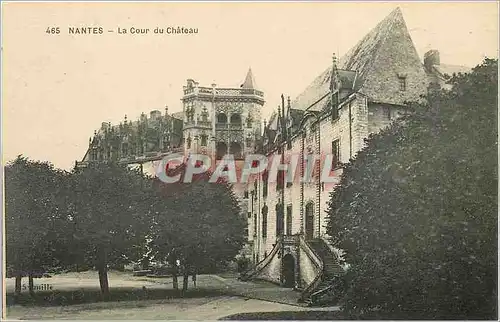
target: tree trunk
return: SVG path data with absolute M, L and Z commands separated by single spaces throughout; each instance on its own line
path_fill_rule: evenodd
M 15 300 L 17 301 L 21 293 L 22 279 L 22 274 L 20 273 L 16 273 L 15 280 Z
M 34 289 L 34 281 L 32 273 L 31 272 L 28 276 L 29 280 L 29 292 L 31 297 L 34 297 L 35 294 Z
M 173 285 L 173 289 L 177 291 L 178 291 L 178 271 L 177 264 L 175 259 L 174 258 L 171 262 L 172 268 L 172 273 L 173 281 L 172 279 Z
M 177 273 L 178 272 L 174 271 L 173 276 L 173 286 L 174 290 L 178 290 L 179 289 L 178 286 L 178 278 Z
M 107 271 L 107 255 L 105 251 L 103 250 L 99 259 L 99 263 L 98 268 L 99 278 L 101 293 L 103 300 L 108 300 L 110 295 L 109 291 L 109 287 Z
M 183 292 L 187 291 L 188 288 L 189 274 L 187 269 L 185 269 L 183 273 Z
M 107 266 L 106 264 L 104 265 L 100 265 L 98 270 L 101 293 L 104 300 L 108 300 L 109 298 L 109 288 L 107 272 Z

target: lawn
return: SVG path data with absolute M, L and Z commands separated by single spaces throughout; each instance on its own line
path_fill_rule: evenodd
M 149 319 L 176 320 L 215 320 L 226 315 L 244 312 L 287 310 L 293 310 L 293 306 L 234 296 L 220 278 L 212 275 L 198 275 L 196 289 L 190 278 L 188 291 L 182 294 L 172 289 L 172 278 L 153 278 L 132 276 L 132 273 L 110 272 L 109 276 L 110 292 L 110 300 L 104 303 L 101 299 L 97 272 L 89 271 L 88 272 L 59 274 L 52 277 L 35 279 L 35 286 L 50 285 L 53 289 L 49 291 L 36 291 L 34 299 L 30 297 L 27 289 L 23 289 L 20 298 L 14 304 L 14 286 L 15 282 L 13 278 L 6 279 L 7 303 L 6 311 L 8 319 L 102 319 L 139 320 Z M 27 284 L 27 278 L 23 278 L 22 283 Z

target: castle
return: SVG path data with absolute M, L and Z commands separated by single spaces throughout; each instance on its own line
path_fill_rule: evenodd
M 172 115 L 155 111 L 133 123 L 126 120 L 116 127 L 105 123 L 89 142 L 89 148 L 80 165 L 97 160 L 113 159 L 128 164 L 143 164 L 157 160 L 170 153 L 177 152 L 206 154 L 217 160 L 226 154 L 233 154 L 237 160 L 243 160 L 246 154 L 258 152 L 269 156 L 281 155 L 285 164 L 294 154 L 300 157 L 300 176 L 304 176 L 306 155 L 327 153 L 333 156 L 330 169 L 335 177 L 341 177 L 341 164 L 349 162 L 364 145 L 364 139 L 385 127 L 407 110 L 406 102 L 420 100 L 431 82 L 446 87 L 451 74 L 469 71 L 466 67 L 440 64 L 439 51 L 430 50 L 421 62 L 405 23 L 401 10 L 397 8 L 383 20 L 338 61 L 334 55 L 331 65 L 320 75 L 293 101 L 289 99 L 271 117 L 268 122 L 262 122 L 262 108 L 265 104 L 263 91 L 257 90 L 251 69 L 239 88 L 203 87 L 193 80 L 188 80 L 182 95 L 183 112 Z M 248 246 L 246 252 L 253 262 L 252 268 L 242 275 L 243 279 L 260 278 L 301 290 L 303 300 L 313 300 L 326 290 L 331 280 L 345 271 L 339 264 L 340 250 L 332 248 L 325 231 L 327 203 L 334 186 L 315 180 L 311 182 L 290 182 L 285 184 L 281 176 L 276 185 L 269 184 L 267 170 L 254 181 L 237 188 L 244 215 L 248 220 Z M 316 170 L 312 175 L 317 179 L 321 174 Z

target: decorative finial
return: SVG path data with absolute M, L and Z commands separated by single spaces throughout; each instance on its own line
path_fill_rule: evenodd
M 335 67 L 337 64 L 337 59 L 335 53 L 333 53 L 332 58 L 332 62 Z
M 168 115 L 168 105 L 165 105 L 165 114 Z
M 289 109 L 291 106 L 291 100 L 289 95 L 287 98 L 287 103 Z
M 125 113 L 124 119 L 124 123 L 127 123 L 127 116 Z

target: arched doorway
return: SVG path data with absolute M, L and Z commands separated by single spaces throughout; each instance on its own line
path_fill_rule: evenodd
M 282 262 L 282 274 L 283 286 L 289 288 L 294 288 L 295 286 L 295 260 L 293 256 L 294 255 L 288 254 L 283 257 Z
M 227 153 L 227 145 L 223 142 L 219 142 L 217 143 L 216 152 L 217 152 L 216 156 L 217 160 L 219 160 L 223 158 Z
M 230 154 L 232 154 L 233 155 L 235 160 L 239 160 L 243 158 L 242 153 L 242 147 L 240 143 L 236 142 L 232 142 L 230 146 Z
M 314 206 L 313 202 L 309 202 L 306 204 L 305 213 L 305 235 L 306 239 L 312 239 L 314 236 Z

